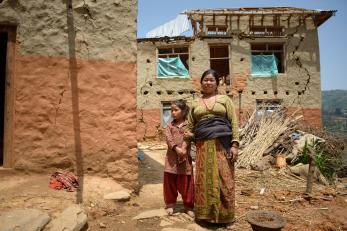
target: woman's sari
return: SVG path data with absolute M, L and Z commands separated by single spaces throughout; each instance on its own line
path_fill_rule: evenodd
M 195 195 L 195 215 L 197 219 L 206 220 L 213 223 L 228 223 L 233 222 L 235 214 L 235 193 L 234 170 L 234 164 L 226 158 L 225 150 L 218 139 L 210 139 L 212 140 L 198 141 L 196 144 L 197 149 L 196 162 L 196 172 Z

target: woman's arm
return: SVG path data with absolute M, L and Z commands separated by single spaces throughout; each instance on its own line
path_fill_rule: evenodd
M 194 107 L 193 102 L 192 104 L 189 111 L 187 118 L 188 119 L 187 130 L 185 132 L 184 137 L 185 135 L 185 139 L 187 142 L 191 142 L 189 141 L 192 140 L 193 136 L 194 136 L 192 132 L 195 124 L 194 113 Z
M 232 129 L 232 137 L 230 153 L 232 154 L 232 161 L 236 161 L 238 155 L 239 143 L 239 139 L 238 122 L 235 110 L 234 105 L 231 99 L 227 96 L 226 103 L 226 110 L 228 119 L 231 123 Z
M 239 135 L 238 124 L 238 120 L 236 114 L 234 105 L 231 99 L 227 96 L 226 103 L 226 109 L 227 117 L 231 124 L 232 128 L 232 143 L 236 143 L 238 146 L 239 142 Z

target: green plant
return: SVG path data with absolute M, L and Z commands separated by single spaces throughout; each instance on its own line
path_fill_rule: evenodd
M 323 175 L 325 177 L 329 180 L 333 180 L 333 176 L 341 169 L 344 167 L 343 162 L 339 159 L 335 157 L 330 156 L 325 150 L 325 148 L 324 143 L 323 143 L 318 140 L 314 140 L 313 142 L 309 144 L 306 141 L 305 143 L 302 154 L 299 156 L 297 158 L 294 162 L 294 164 L 302 163 L 303 164 L 308 164 L 309 160 L 309 148 L 313 148 L 315 152 L 315 164 L 316 166 L 320 171 Z
M 325 174 L 327 169 L 328 159 L 327 155 L 322 151 L 321 151 L 317 153 L 316 152 L 315 159 L 315 164 L 316 166 L 325 177 Z
M 302 151 L 301 155 L 297 156 L 296 160 L 294 162 L 295 165 L 299 163 L 306 164 L 308 164 L 309 157 L 308 154 L 308 144 L 306 140 L 305 142 L 305 146 L 304 144 L 303 153 Z

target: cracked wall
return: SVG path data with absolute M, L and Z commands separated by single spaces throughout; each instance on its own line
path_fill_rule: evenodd
M 96 0 L 73 1 L 72 9 L 74 18 L 78 88 L 79 115 L 73 115 L 72 104 L 71 83 L 69 74 L 67 9 L 65 1 L 42 1 L 4 1 L 0 6 L 0 24 L 17 24 L 17 34 L 15 68 L 15 86 L 16 90 L 13 147 L 13 168 L 25 171 L 45 172 L 50 173 L 57 168 L 76 170 L 75 144 L 74 135 L 80 133 L 83 159 L 83 168 L 85 173 L 112 177 L 130 188 L 136 186 L 138 172 L 136 154 L 137 150 L 136 129 L 136 37 L 137 0 L 114 1 Z M 78 118 L 80 125 L 80 131 L 74 131 L 73 116 Z
M 181 98 L 191 100 L 200 93 L 200 77 L 203 72 L 210 67 L 209 58 L 209 45 L 218 44 L 228 44 L 230 48 L 230 69 L 232 86 L 226 87 L 221 87 L 219 92 L 224 93 L 229 92 L 237 109 L 237 113 L 242 122 L 249 112 L 255 109 L 257 99 L 279 99 L 289 112 L 297 111 L 304 115 L 303 123 L 317 127 L 321 127 L 321 95 L 318 32 L 311 18 L 300 19 L 293 16 L 289 23 L 285 16 L 280 19 L 280 24 L 285 27 L 285 37 L 271 38 L 252 38 L 246 35 L 249 29 L 249 16 L 243 16 L 239 23 L 234 16 L 231 23 L 234 34 L 233 38 L 206 38 L 202 39 L 196 38 L 189 41 L 142 41 L 138 42 L 138 58 L 137 63 L 138 67 L 137 80 L 137 109 L 142 111 L 143 118 L 151 118 L 148 123 L 143 122 L 138 125 L 141 130 L 145 127 L 152 132 L 148 138 L 155 137 L 154 132 L 160 133 L 160 129 L 155 130 L 153 127 L 160 125 L 161 102 L 170 101 Z M 256 78 L 251 76 L 251 49 L 250 44 L 254 42 L 264 42 L 283 43 L 285 48 L 285 72 L 280 74 L 275 78 Z M 189 46 L 189 64 L 190 79 L 158 79 L 156 72 L 156 47 L 177 46 L 184 44 Z M 263 25 L 272 25 L 274 18 L 265 16 L 263 20 Z M 216 17 L 215 23 L 225 24 L 224 19 Z M 137 138 L 142 139 L 147 136 L 140 131 Z M 261 16 L 255 18 L 255 25 L 260 24 Z M 157 90 L 162 90 L 165 94 L 157 95 Z M 173 90 L 173 94 L 166 94 L 167 90 Z M 184 90 L 185 94 L 176 94 L 180 90 Z M 143 94 L 144 90 L 148 93 Z M 152 86 L 148 85 L 149 81 Z

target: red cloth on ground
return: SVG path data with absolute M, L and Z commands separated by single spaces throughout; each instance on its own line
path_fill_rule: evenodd
M 49 187 L 53 189 L 59 190 L 64 188 L 63 184 L 59 181 L 56 179 L 54 178 L 50 180 L 50 182 Z
M 181 195 L 183 200 L 184 207 L 187 208 L 193 209 L 194 207 L 194 180 L 193 175 L 174 174 L 170 173 L 164 172 L 164 181 L 163 185 L 164 189 L 164 199 L 166 206 L 170 206 L 176 203 L 178 194 L 178 191 Z
M 51 188 L 59 190 L 62 189 L 66 189 L 66 191 L 72 192 L 77 190 L 78 186 L 79 186 L 77 178 L 73 173 L 66 171 L 64 172 L 56 172 L 51 176 L 49 186 Z

